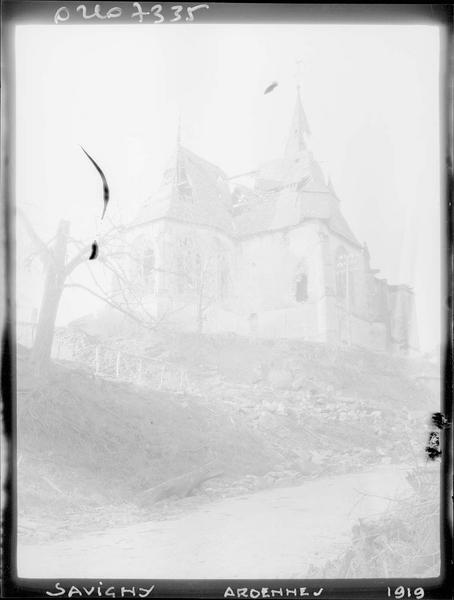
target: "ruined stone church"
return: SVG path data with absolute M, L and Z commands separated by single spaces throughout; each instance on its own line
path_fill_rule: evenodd
M 309 128 L 298 89 L 296 102 L 286 146 L 275 160 L 259 166 L 251 175 L 252 185 L 239 184 L 238 179 L 228 177 L 220 168 L 177 143 L 176 151 L 163 175 L 161 188 L 144 203 L 127 233 L 133 252 L 125 266 L 131 285 L 127 293 L 130 303 L 139 304 L 160 323 L 182 330 L 209 333 L 227 333 L 264 338 L 296 338 L 312 341 L 352 345 L 383 351 L 408 353 L 418 348 L 413 290 L 405 284 L 391 285 L 371 268 L 368 247 L 358 241 L 342 214 L 340 200 L 312 154 L 308 144 Z

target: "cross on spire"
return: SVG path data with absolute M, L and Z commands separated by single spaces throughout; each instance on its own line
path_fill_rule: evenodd
M 289 135 L 287 141 L 285 153 L 288 156 L 293 156 L 302 150 L 307 148 L 306 139 L 309 134 L 310 136 L 310 128 L 302 104 L 300 90 L 300 85 L 298 82 L 297 87 L 297 93 L 296 102 Z

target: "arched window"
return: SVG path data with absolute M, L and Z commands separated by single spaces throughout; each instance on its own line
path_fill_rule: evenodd
M 218 283 L 218 295 L 221 300 L 225 299 L 229 293 L 229 268 L 227 259 L 225 255 L 221 254 L 218 258 L 218 271 L 217 275 Z
M 142 279 L 147 291 L 149 290 L 154 291 L 155 283 L 155 253 L 152 247 L 146 247 L 143 252 L 141 265 L 142 269 Z
M 301 303 L 307 301 L 308 297 L 308 279 L 306 273 L 302 273 L 297 276 L 296 282 L 296 286 L 295 297 L 296 301 Z
M 200 255 L 196 252 L 196 248 L 193 240 L 186 238 L 182 238 L 177 244 L 175 260 L 175 272 L 176 290 L 179 294 L 193 291 L 200 285 L 201 273 L 201 262 Z
M 295 283 L 295 300 L 300 303 L 306 302 L 308 299 L 308 283 L 307 264 L 305 259 L 300 261 L 297 269 L 297 273 Z
M 345 248 L 341 247 L 336 251 L 335 264 L 336 296 L 340 299 L 346 299 L 347 289 L 348 265 L 348 257 Z
M 340 247 L 337 251 L 335 261 L 336 285 L 336 294 L 339 299 L 345 300 L 349 308 L 354 308 L 356 300 L 355 295 L 355 279 L 359 270 L 357 256 L 352 253 L 347 253 L 343 247 Z
M 185 268 L 184 257 L 182 253 L 180 248 L 179 248 L 176 255 L 175 264 L 175 283 L 176 291 L 179 295 L 185 292 L 187 286 L 187 282 L 185 278 Z

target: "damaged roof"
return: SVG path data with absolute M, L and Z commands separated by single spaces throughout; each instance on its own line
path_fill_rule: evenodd
M 342 214 L 339 205 L 339 201 L 328 188 L 324 190 L 312 189 L 309 182 L 306 188 L 299 190 L 289 188 L 276 192 L 264 199 L 261 203 L 257 203 L 246 208 L 234 217 L 237 235 L 242 236 L 247 236 L 280 229 L 298 226 L 306 220 L 317 219 L 324 221 L 331 230 L 354 244 L 360 245 Z
M 330 182 L 326 183 L 324 173 L 308 148 L 307 137 L 310 133 L 308 122 L 301 103 L 300 90 L 298 86 L 295 109 L 283 158 L 264 163 L 257 171 L 252 172 L 255 178 L 252 187 L 237 185 L 231 193 L 227 176 L 220 168 L 183 147 L 178 138 L 177 149 L 164 175 L 159 191 L 146 201 L 141 208 L 133 226 L 165 218 L 200 226 L 204 226 L 219 230 L 232 237 L 249 236 L 297 226 L 309 219 L 323 220 L 331 230 L 354 244 L 359 244 L 341 212 L 338 199 Z
M 233 227 L 232 216 L 230 212 L 231 196 L 225 174 L 221 169 L 185 148 L 179 146 L 165 173 L 159 190 L 145 202 L 141 208 L 133 225 L 142 224 L 164 218 L 172 219 L 196 225 L 206 226 L 222 230 L 229 235 L 233 235 Z
M 309 150 L 303 149 L 296 155 L 266 163 L 256 173 L 255 194 L 263 199 L 248 202 L 234 217 L 237 235 L 245 236 L 297 226 L 307 219 L 318 219 L 324 221 L 332 231 L 355 244 L 359 244 L 341 212 L 340 203 L 331 184 L 326 182 L 322 171 Z
M 332 231 L 355 244 L 359 244 L 341 212 L 338 199 L 331 185 L 325 183 L 321 170 L 308 151 L 304 150 L 297 160 L 281 159 L 265 164 L 257 171 L 254 190 L 240 185 L 231 194 L 225 173 L 216 166 L 184 148 L 179 148 L 165 173 L 159 191 L 143 204 L 133 226 L 165 218 L 217 229 L 232 237 L 248 236 L 296 226 L 309 219 L 319 219 L 324 221 Z

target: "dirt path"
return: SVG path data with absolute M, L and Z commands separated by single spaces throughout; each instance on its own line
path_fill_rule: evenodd
M 51 543 L 31 545 L 19 542 L 18 560 L 19 576 L 57 578 L 71 577 L 138 578 L 291 578 L 304 577 L 310 563 L 321 563 L 336 556 L 349 539 L 351 527 L 359 517 L 378 515 L 387 508 L 391 498 L 408 489 L 405 480 L 405 467 L 392 465 L 377 468 L 366 473 L 344 475 L 309 481 L 300 486 L 267 490 L 241 497 L 225 499 L 170 520 L 149 522 L 85 535 L 79 538 Z

